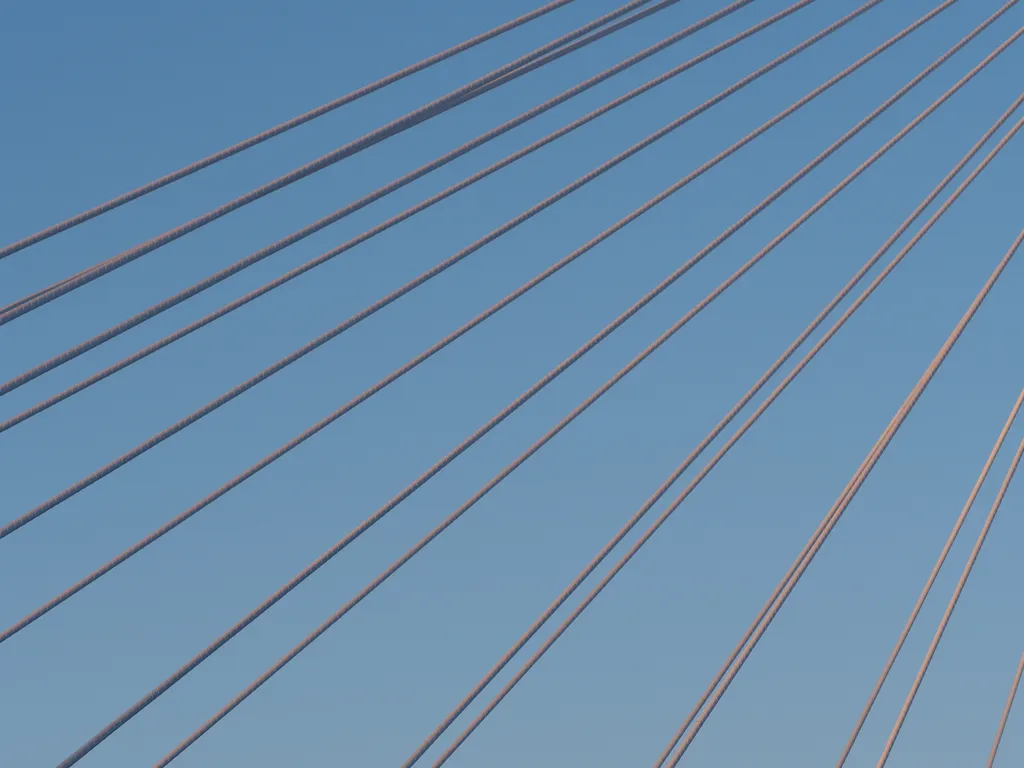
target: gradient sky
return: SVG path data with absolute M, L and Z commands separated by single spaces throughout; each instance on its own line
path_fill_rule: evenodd
M 175 763 L 182 766 L 397 766 L 689 452 L 1018 94 L 1024 47 L 1010 50 L 702 315 Z M 0 648 L 0 752 L 3 766 L 52 766 L 243 615 L 732 223 L 999 6 L 1003 0 L 965 0 L 478 329 Z M 650 766 L 1021 228 L 1024 138 L 1017 138 L 762 420 L 449 763 L 451 766 Z M 12 3 L 0 10 L 0 242 L 10 242 L 494 26 L 540 1 Z M 0 625 L 7 626 L 355 395 L 932 8 L 938 0 L 891 0 L 474 256 L 0 543 Z M 1012 264 L 715 713 L 683 764 L 702 768 L 818 768 L 833 764 L 1024 380 L 1024 356 L 1019 354 L 1024 264 Z M 858 6 L 858 0 L 821 1 L 563 140 L 0 437 L 0 504 L 4 521 L 24 512 L 349 316 Z M 1018 6 L 683 279 L 215 656 L 79 764 L 91 768 L 150 766 L 503 467 L 1023 23 Z M 585 50 L 251 205 L 0 330 L 0 378 L 5 380 L 408 171 L 723 6 L 724 0 L 687 0 Z M 0 264 L 0 302 L 6 303 L 198 215 L 460 85 L 620 4 L 618 0 L 584 0 Z M 961 768 L 986 758 L 1024 640 L 1019 594 L 1023 487 L 1008 495 L 889 765 Z M 5 419 L 785 7 L 784 0 L 762 0 L 460 160 L 0 400 Z M 1024 426 L 1016 426 L 848 765 L 873 766 Z M 1003 743 L 1000 766 L 1024 763 L 1024 713 L 1015 713 Z

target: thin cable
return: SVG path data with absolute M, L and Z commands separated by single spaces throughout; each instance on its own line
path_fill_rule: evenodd
M 739 0 L 719 11 L 510 120 L 352 203 L 231 265 L 80 344 L 36 366 L 0 386 L 0 395 L 6 394 L 47 372 L 116 337 L 249 267 L 331 225 L 517 127 L 671 46 L 753 1 Z M 676 68 L 670 76 L 643 86 L 555 132 L 393 218 L 364 234 L 293 270 L 267 285 L 228 305 L 231 309 L 220 310 L 219 317 L 326 261 L 499 170 L 668 79 L 690 68 L 798 10 L 791 7 Z M 211 317 L 191 326 L 200 327 L 217 318 Z M 158 348 L 172 342 L 162 341 L 150 346 Z M 652 6 L 644 11 L 649 13 L 661 9 Z
M 711 443 L 826 318 L 923 211 L 929 203 L 982 146 L 984 142 L 1013 113 L 1010 109 L 939 187 L 915 212 L 868 262 L 718 425 L 677 469 L 670 478 L 624 526 L 519 640 L 447 717 L 404 765 L 409 766 L 416 762 L 447 728 L 455 721 L 583 582 Z M 759 261 L 900 140 L 967 81 L 968 76 L 932 105 L 771 242 L 695 309 L 699 310 Z M 775 392 L 723 451 L 722 456 L 742 435 L 838 330 L 881 281 L 884 276 L 873 285 Z M 693 311 L 668 330 L 652 347 L 664 342 L 692 317 Z M 479 722 L 476 722 L 446 754 L 450 755 Z M 603 584 L 587 599 L 592 600 L 603 588 Z M 705 475 L 721 457 L 719 456 L 705 470 Z M 558 635 L 573 621 L 574 616 L 559 630 Z M 652 535 L 660 521 L 646 535 Z M 502 696 L 516 684 L 514 680 Z M 699 478 L 687 493 L 700 482 Z M 614 569 L 608 580 L 618 572 Z M 617 568 L 624 566 L 627 557 Z
M 1024 675 L 1024 655 L 1022 655 L 1008 697 L 988 760 L 987 768 L 993 768 L 1001 741 L 1021 680 Z
M 820 202 L 697 306 L 649 346 L 483 487 L 341 608 L 180 744 L 159 763 L 157 768 L 166 766 L 246 699 L 403 566 L 559 433 L 686 324 L 785 238 L 791 234 L 815 212 L 896 143 L 924 118 L 919 118 L 849 176 Z M 678 273 L 661 284 L 619 319 L 605 329 L 605 336 L 669 285 Z M 434 734 L 406 764 L 411 766 L 443 732 L 445 726 L 436 730 Z M 819 324 L 845 294 L 844 292 L 819 319 Z M 866 267 L 847 288 L 848 292 L 870 267 Z M 720 427 L 720 432 L 738 411 L 739 406 Z M 714 246 L 724 241 L 723 237 L 715 241 Z M 788 355 L 777 363 L 782 365 Z M 811 333 L 816 324 L 806 332 Z M 802 338 L 789 354 L 801 343 Z M 767 382 L 767 376 L 759 384 Z M 597 337 L 591 343 L 601 340 Z
M 1022 231 L 983 287 L 885 431 L 841 498 L 826 517 L 826 524 L 821 528 L 812 545 L 806 549 L 800 563 L 755 634 L 739 656 L 735 665 L 726 676 L 721 686 L 710 699 L 707 707 L 696 719 L 692 729 L 681 741 L 674 755 L 666 764 L 668 768 L 674 768 L 687 750 L 772 621 L 853 499 L 923 393 L 1004 271 L 1024 240 L 1024 231 Z M 1024 119 L 1014 127 L 1024 125 Z
M 513 219 L 349 319 L 191 414 L 13 521 L 0 528 L 0 540 L 155 446 L 313 350 L 499 237 L 662 137 L 741 88 L 844 25 L 883 0 L 871 0 L 867 3 L 706 102 Z M 807 103 L 842 78 L 838 75 L 828 82 L 734 144 L 728 149 L 668 189 L 536 278 L 513 295 L 518 296 L 626 225 L 703 173 Z
M 804 6 L 798 3 L 763 21 L 597 109 L 399 214 L 339 246 L 297 267 L 213 312 L 32 407 L 0 424 L 0 433 L 9 429 L 121 370 L 295 278 L 383 232 L 580 127 L 726 49 Z M 260 252 L 181 293 L 164 303 L 182 301 L 227 276 L 228 270 L 243 269 L 263 257 Z M 25 382 L 19 378 L 0 386 L 0 394 L 10 391 Z M 711 23 L 719 14 L 713 14 L 687 29 Z M 735 3 L 717 13 L 722 14 L 736 9 L 740 3 Z M 163 311 L 164 305 L 156 305 L 146 312 Z
M 948 556 L 985 482 L 1009 432 L 1024 402 L 1024 390 L 1022 390 L 994 445 L 970 494 L 962 509 L 938 558 L 883 669 L 837 764 L 837 768 L 843 768 L 868 717 L 900 653 Z
M 822 522 L 803 551 L 757 616 L 703 695 L 681 726 L 667 749 L 663 752 L 656 765 L 661 766 L 697 716 L 710 697 L 712 692 L 724 678 L 732 665 L 765 617 L 823 530 L 827 527 L 828 517 Z M 998 143 L 921 228 L 860 297 L 852 305 L 842 319 L 843 322 L 859 307 L 941 218 L 1006 145 L 1023 123 L 1018 122 L 1003 140 Z M 883 251 L 892 246 L 908 229 L 914 219 L 921 215 L 988 140 L 1008 116 L 1005 112 L 1001 118 L 924 200 L 914 212 L 883 246 Z M 814 352 L 838 329 L 838 324 L 820 341 Z M 1010 114 L 1024 101 L 1024 97 L 1019 97 L 1010 108 Z M 852 479 L 846 490 L 854 484 Z
M 421 486 L 527 400 L 569 365 L 563 365 L 562 369 L 553 371 L 527 393 L 519 398 L 472 436 L 451 452 L 361 525 L 261 605 L 136 703 L 108 725 L 62 763 L 60 768 L 73 764 L 104 740 L 257 618 L 307 577 L 313 573 L 348 544 Z M 661 194 L 615 225 L 582 249 L 581 252 L 621 228 L 665 198 L 683 184 L 681 182 Z M 774 124 L 794 108 L 790 107 L 731 148 L 718 156 L 719 160 Z M 876 3 L 872 1 L 827 29 L 836 29 Z M 816 34 L 810 40 L 819 39 L 828 34 L 828 30 Z M 806 103 L 809 98 L 805 97 L 796 104 Z M 528 286 L 524 286 L 517 294 L 521 294 Z M 710 163 L 703 166 L 706 171 Z M 512 299 L 516 293 L 507 298 Z
M 599 40 L 650 15 L 677 3 L 680 0 L 662 0 L 654 5 L 636 12 L 629 16 L 581 37 L 566 45 L 560 46 L 540 57 L 515 67 L 509 72 L 480 86 L 468 90 L 446 106 L 445 111 L 477 98 L 488 92 L 551 62 Z M 3 318 L 14 310 L 39 298 L 57 290 L 85 275 L 93 273 L 102 265 L 114 261 L 117 257 L 112 257 L 97 265 L 89 267 L 46 288 L 41 289 L 0 309 L 0 325 L 3 325 Z
M 1014 476 L 1024 453 L 1024 440 L 1022 440 L 1014 457 L 973 548 L 923 661 L 877 764 L 877 768 L 884 767 L 893 748 L 937 648 L 979 555 L 981 550 Z M 1014 244 L 1011 254 L 1024 242 L 1024 230 L 1022 230 Z
M 209 212 L 101 263 L 67 282 L 55 284 L 44 294 L 13 308 L 0 316 L 0 326 L 110 272 L 231 212 L 342 160 L 457 106 L 463 96 L 570 42 L 650 1 L 646 0 L 631 0 L 623 6 L 467 84 L 383 126 Z
M 321 106 L 131 191 L 0 249 L 0 259 L 4 258 L 145 195 L 314 119 L 480 44 L 566 5 L 575 0 L 554 0 L 537 9 L 438 53 Z

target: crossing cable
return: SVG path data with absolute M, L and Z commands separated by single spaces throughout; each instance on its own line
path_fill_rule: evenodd
M 404 763 L 403 768 L 410 767 L 449 725 L 471 704 L 473 700 L 503 669 L 622 539 L 672 486 L 738 413 L 759 391 L 877 261 L 896 241 L 934 198 L 930 196 L 868 262 L 783 355 L 675 471 L 542 615 L 456 708 L 414 756 Z M 546 641 L 455 741 L 434 765 L 443 765 L 461 745 L 600 593 L 741 438 L 828 342 L 923 236 L 923 232 L 915 236 L 776 388 L 679 495 Z M 983 162 L 985 166 L 1006 143 L 995 148 Z M 954 171 L 941 183 L 934 196 L 954 177 Z M 963 162 L 981 147 L 981 141 Z
M 1024 402 L 1024 391 L 1022 391 L 1003 427 L 977 480 L 963 507 L 937 560 L 884 667 L 837 764 L 837 768 L 843 768 L 868 717 L 886 681 L 947 558 L 972 508 L 1012 426 Z
M 679 2 L 681 0 L 661 0 L 655 5 L 639 10 L 628 16 L 579 38 L 544 55 L 518 67 L 496 79 L 491 81 L 460 96 L 451 106 L 457 106 L 479 97 L 486 93 L 566 55 L 606 37 L 644 18 Z M 0 317 L 56 288 L 64 285 L 79 277 L 96 269 L 96 264 L 43 289 L 39 290 L 0 309 Z M 754 0 L 747 0 L 744 5 Z
M 437 463 L 412 484 L 321 557 L 261 605 L 173 674 L 110 724 L 63 763 L 63 767 L 73 764 L 183 677 L 261 615 L 296 586 L 317 570 L 343 548 L 421 486 L 490 430 L 529 399 L 533 395 L 567 368 L 601 339 L 596 337 L 591 343 L 550 373 L 530 390 L 519 398 L 486 425 Z M 665 198 L 681 185 L 681 182 L 663 193 L 583 247 L 579 252 L 584 251 L 626 224 Z M 746 140 L 751 140 L 791 111 L 792 106 L 749 135 Z M 340 413 L 328 418 L 308 432 L 307 436 L 322 428 Z M 507 297 L 506 303 L 529 288 L 529 284 Z M 723 158 L 731 148 L 703 167 L 705 171 L 714 162 Z M 212 500 L 233 486 L 229 484 L 220 492 L 207 499 Z M 807 96 L 796 103 L 806 103 Z M 249 471 L 259 471 L 259 464 Z M 732 147 L 741 146 L 743 140 Z M 629 314 L 620 319 L 625 322 Z M 273 454 L 266 462 L 274 459 Z M 289 450 L 288 445 L 282 450 Z M 235 484 L 241 480 L 236 478 Z M 295 440 L 291 445 L 298 444 Z
M 352 92 L 162 177 L 0 249 L 0 260 L 8 256 L 112 210 L 254 146 L 352 102 L 500 35 L 572 2 L 575 0 L 554 0 L 530 12 L 411 65 Z
M 647 0 L 631 0 L 623 6 L 453 91 L 290 172 L 204 214 L 99 264 L 67 282 L 55 284 L 43 294 L 14 308 L 0 316 L 0 326 L 14 319 L 151 252 L 231 212 L 342 160 L 457 106 L 463 96 L 505 75 L 539 57 L 651 1 Z
M 1000 722 L 990 754 L 989 759 L 987 764 L 987 768 L 993 768 L 1001 741 L 1014 701 L 1021 679 L 1024 674 L 1024 656 L 1022 654 Z
M 411 172 L 269 246 L 265 247 L 82 343 L 44 362 L 0 385 L 1 396 L 66 363 L 259 262 L 367 206 L 484 144 L 667 48 L 748 4 L 754 0 L 738 0 L 728 6 L 615 65 Z M 460 191 L 643 93 L 799 10 L 815 0 L 805 0 L 800 4 L 790 7 L 596 110 L 569 124 L 347 242 L 311 260 L 183 329 L 151 345 L 144 351 L 127 359 L 133 362 L 205 325 L 302 274 Z M 130 364 L 123 361 L 88 379 L 93 383 Z M 75 386 L 51 400 L 57 403 L 86 386 Z
M 773 248 L 794 231 L 829 200 L 923 120 L 919 117 L 846 179 L 742 268 L 610 379 L 554 427 L 510 464 L 335 613 L 180 744 L 158 764 L 157 768 L 166 766 L 214 726 L 396 572 L 520 466 L 524 463 L 665 342 Z M 711 442 L 770 377 L 802 343 L 867 272 L 881 254 L 880 252 L 857 276 L 779 362 L 732 412 L 706 442 Z M 492 678 L 488 678 L 422 746 L 404 765 L 409 766 L 423 754 Z M 592 566 L 590 572 L 619 540 L 615 540 Z M 997 131 L 997 126 L 988 131 L 985 140 Z M 958 170 L 970 160 L 971 154 L 960 163 Z M 930 114 L 944 98 L 923 114 Z M 1003 115 L 1003 122 L 1011 116 L 1012 110 Z M 984 140 L 976 145 L 975 152 L 981 149 Z M 560 606 L 560 602 L 551 608 L 551 614 Z M 501 670 L 493 670 L 495 675 Z
M 676 766 L 773 620 L 795 586 L 882 455 L 961 335 L 1024 240 L 1023 230 L 996 268 L 927 370 L 906 400 L 827 516 L 799 560 L 799 566 L 792 573 L 792 578 L 780 584 L 779 596 L 765 616 L 765 620 L 753 635 L 750 642 L 739 655 L 736 663 L 723 680 L 722 685 L 709 700 L 707 708 L 695 719 L 692 730 L 682 738 L 674 755 L 664 764 L 669 768 Z M 1024 123 L 1024 118 L 1013 127 L 1017 131 Z
M 980 552 L 1024 454 L 1024 439 L 1022 439 L 990 510 L 956 586 L 919 670 L 903 705 L 877 764 L 877 768 L 884 768 L 926 673 L 928 669 L 954 610 L 976 562 Z M 1024 229 L 1022 229 L 1015 242 L 1009 256 L 1024 242 Z
M 644 148 L 780 64 L 841 27 L 882 0 L 870 1 L 722 92 L 528 210 L 347 320 L 209 403 L 21 516 L 0 528 L 0 540 L 5 537 L 234 398 L 443 271 Z M 845 77 L 891 43 L 887 41 L 869 55 L 829 80 L 698 169 L 538 276 L 476 319 L 480 322 L 595 246 L 739 149 Z

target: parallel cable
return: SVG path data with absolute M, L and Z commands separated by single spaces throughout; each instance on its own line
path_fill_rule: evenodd
M 453 265 L 643 149 L 751 82 L 839 28 L 883 0 L 870 0 L 859 8 L 676 120 L 531 208 L 344 322 L 151 438 L 23 515 L 0 528 L 0 540 L 64 501 L 272 375 Z M 629 223 L 725 158 L 745 145 L 850 73 L 854 69 L 849 68 L 779 114 L 637 210 L 506 298 L 501 306 L 517 297 Z M 893 43 L 886 41 L 873 55 Z
M 877 768 L 884 768 L 926 673 L 974 566 L 1019 465 L 1024 453 L 1024 439 L 1022 439 L 967 561 L 919 670 L 903 705 L 877 764 Z M 1010 253 L 1004 263 L 1024 241 L 1024 229 L 1018 236 Z
M 457 106 L 474 99 L 511 81 L 579 49 L 589 45 L 668 7 L 676 4 L 681 0 L 661 0 L 654 5 L 637 11 L 608 25 L 590 33 L 516 68 L 500 77 L 468 92 L 459 97 L 451 106 Z M 0 309 L 0 317 L 19 307 L 36 299 L 96 269 L 96 264 L 43 289 L 39 290 Z M 281 247 L 294 243 L 317 230 L 304 227 L 302 237 L 297 233 L 282 243 L 275 244 Z M 717 18 L 731 12 L 731 7 L 712 15 Z M 336 219 L 318 221 L 321 228 Z M 385 195 L 398 188 L 389 186 Z M 743 0 L 739 5 L 748 4 L 754 0 Z M 364 198 L 363 205 L 373 201 Z M 352 212 L 346 208 L 345 216 Z M 468 146 L 467 151 L 478 145 Z M 451 157 L 444 162 L 449 162 L 455 158 Z M 430 170 L 440 166 L 431 166 Z M 499 134 L 495 133 L 490 139 Z
M 75 763 L 226 643 L 324 564 L 348 544 L 391 510 L 519 407 L 537 391 L 571 364 L 571 360 L 552 372 L 527 393 L 521 396 L 501 413 L 436 464 L 402 492 L 291 581 L 193 658 L 108 725 L 62 763 L 61 768 Z M 653 199 L 582 248 L 582 252 L 627 224 L 680 187 L 682 183 L 678 184 Z M 794 109 L 795 104 L 716 158 L 720 159 L 779 121 Z M 869 3 L 809 39 L 821 39 L 831 30 L 837 29 L 874 3 Z M 507 300 L 524 291 L 525 287 L 510 295 Z M 809 97 L 805 97 L 796 104 L 807 103 Z M 329 423 L 330 417 L 320 424 Z M 837 82 L 834 77 L 829 83 Z
M 451 102 L 444 111 L 475 99 L 490 91 L 599 40 L 652 14 L 678 3 L 680 0 L 661 0 L 653 5 L 637 11 L 608 25 L 579 37 L 567 44 L 556 47 L 547 53 L 515 67 L 498 78 L 490 80 L 481 86 L 470 89 Z M 103 265 L 116 260 L 116 256 L 103 261 L 99 264 L 88 267 L 75 274 L 0 308 L 0 325 L 4 323 L 3 318 L 14 310 L 39 298 L 59 289 L 85 275 L 93 273 Z M 287 245 L 298 240 L 286 240 Z
M 436 116 L 462 103 L 461 97 L 574 40 L 652 0 L 631 0 L 623 6 L 461 87 L 290 172 L 204 214 L 99 264 L 67 282 L 56 284 L 45 293 L 0 315 L 0 326 L 112 271 L 246 205 Z
M 166 766 L 246 699 L 443 532 L 613 387 L 751 268 L 772 249 L 801 225 L 908 133 L 949 96 L 945 96 L 842 182 L 828 195 L 697 306 L 649 346 L 498 474 L 341 608 L 180 744 L 159 763 L 157 768 Z M 603 332 L 606 336 L 672 283 L 682 270 L 669 278 L 648 294 Z M 405 765 L 415 762 L 444 731 L 442 726 Z M 697 260 L 739 228 L 740 223 L 698 255 Z M 847 293 L 870 267 L 868 265 L 848 287 Z M 738 407 L 722 425 L 722 430 L 739 409 Z M 836 299 L 829 311 L 840 302 L 845 293 Z M 596 336 L 590 344 L 596 344 L 601 338 Z M 802 178 L 805 169 L 793 179 Z M 1013 113 L 1007 111 L 1004 121 Z M 863 121 L 857 125 L 862 127 L 868 123 Z M 824 321 L 827 312 L 818 319 Z M 0 634 L 0 643 L 6 637 Z M 691 261 L 684 270 L 696 262 Z M 816 325 L 807 331 L 808 336 Z M 777 364 L 782 365 L 787 356 Z M 830 152 L 819 157 L 827 157 Z
M 821 533 L 826 527 L 830 518 L 826 517 L 810 541 L 762 609 L 675 735 L 669 746 L 661 755 L 656 765 L 660 768 L 720 683 L 768 613 Z M 844 320 L 861 305 L 952 206 L 980 174 L 995 158 L 1021 126 L 1019 121 L 955 190 L 847 311 Z M 925 199 L 883 246 L 883 250 L 888 249 L 906 232 L 914 219 L 921 215 L 988 140 L 1005 120 L 1024 100 L 1024 96 L 1017 98 L 1011 107 Z M 824 337 L 815 351 L 835 332 L 836 328 Z
M 1022 655 L 1011 687 L 990 754 L 986 768 L 993 768 L 998 751 L 1002 738 L 1021 680 L 1024 675 L 1024 655 Z
M 812 541 L 807 548 L 791 578 L 784 581 L 785 585 L 760 626 L 738 657 L 736 663 L 723 680 L 721 686 L 709 700 L 707 708 L 695 719 L 692 730 L 682 738 L 674 755 L 664 764 L 669 768 L 677 765 L 726 691 L 831 532 L 929 384 L 1004 271 L 1024 240 L 1023 230 L 971 304 L 969 308 L 891 422 L 838 501 L 829 512 Z M 1014 126 L 1015 130 L 1024 125 L 1023 119 Z
M 920 239 L 916 236 L 871 284 L 706 465 L 691 482 L 546 641 L 446 751 L 435 765 L 441 765 L 450 757 L 568 628 L 712 470 L 857 310 Z M 466 709 L 472 701 L 500 672 L 622 539 L 672 486 L 767 381 L 809 336 L 910 224 L 909 220 L 862 269 L 776 363 L 676 470 L 587 567 L 517 642 L 449 716 L 432 738 L 431 742 Z M 927 204 L 921 204 L 911 220 L 922 213 Z M 418 758 L 412 758 L 403 765 L 407 768 Z
M 134 200 L 301 125 L 478 45 L 570 3 L 575 0 L 554 0 L 530 12 L 411 65 L 352 92 L 171 173 L 0 249 L 0 259 L 4 258 Z
M 994 445 L 968 498 L 964 505 L 936 562 L 884 667 L 837 764 L 837 768 L 843 768 L 868 717 L 892 669 L 957 538 L 980 492 L 1024 402 L 1024 390 L 1022 390 Z
M 300 241 L 437 169 L 635 65 L 747 5 L 754 0 L 739 0 L 657 43 L 451 151 L 280 240 L 248 256 L 82 343 L 36 366 L 0 386 L 1 396 L 66 363 L 215 285 L 239 272 Z M 803 5 L 788 8 L 659 77 L 539 140 L 340 246 L 304 264 L 189 326 L 187 331 L 176 333 L 152 345 L 143 354 L 130 356 L 132 362 L 247 303 L 425 209 L 443 200 L 673 77 L 693 67 L 800 9 L 814 0 L 807 0 Z M 109 373 L 105 371 L 89 381 L 104 379 Z M 119 370 L 127 365 L 119 363 L 109 369 Z M 59 395 L 54 401 L 58 402 L 73 393 Z M 653 7 L 645 10 L 652 12 L 659 8 Z

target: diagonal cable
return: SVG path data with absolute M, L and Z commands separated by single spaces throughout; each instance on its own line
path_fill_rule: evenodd
M 753 1 L 737 0 L 728 6 L 615 65 L 430 162 L 266 247 L 259 250 L 191 286 L 0 385 L 1 396 L 64 364 L 216 285 L 222 281 L 341 220 L 477 148 L 656 54 Z M 649 86 L 643 86 L 521 150 L 371 230 L 374 235 L 512 163 L 668 79 L 664 77 Z M 365 234 L 293 270 L 269 284 L 228 305 L 233 309 L 350 249 L 373 235 Z M 806 0 L 804 5 L 789 8 L 676 68 L 673 77 L 798 10 L 814 0 Z
M 1024 453 L 1024 439 L 1022 439 L 968 559 L 952 595 L 909 693 L 899 713 L 895 724 L 877 764 L 877 768 L 884 768 L 926 673 L 974 566 L 1015 474 Z M 1013 249 L 1019 248 L 1024 240 L 1024 229 L 1015 240 Z
M 368 519 L 358 528 L 247 616 L 127 710 L 65 760 L 62 766 L 72 765 L 108 737 L 256 619 L 302 581 L 318 569 L 345 546 L 431 478 L 509 414 L 574 361 L 570 360 L 552 372 L 529 392 L 518 399 L 488 424 L 437 463 L 384 507 Z M 681 184 L 677 184 L 608 230 L 593 243 L 619 229 L 673 192 Z M 800 104 L 808 102 L 809 98 L 805 97 L 734 146 L 734 149 L 775 124 Z M 860 13 L 856 11 L 826 29 L 836 29 Z M 839 80 L 837 76 L 815 91 L 819 92 Z M 826 30 L 812 37 L 819 39 L 827 34 Z M 868 4 L 860 10 L 872 6 Z M 577 357 L 585 353 L 585 348 Z
M 679 495 L 526 663 L 447 750 L 435 765 L 444 763 L 528 672 L 625 565 L 742 437 L 862 304 L 924 234 L 920 232 L 899 254 L 776 388 Z M 489 672 L 477 687 L 448 717 L 452 719 L 467 708 L 472 699 L 488 684 L 581 584 L 616 545 L 672 486 L 767 380 L 825 318 L 830 311 L 854 286 L 856 282 L 885 251 L 894 244 L 901 232 L 897 232 L 825 311 L 812 324 L 726 418 L 674 472 L 587 567 Z M 986 165 L 1004 145 L 1004 141 L 984 161 Z M 923 212 L 923 204 L 912 218 Z
M 314 119 L 355 101 L 378 90 L 487 41 L 574 1 L 570 0 L 554 0 L 530 12 L 436 54 L 314 109 L 133 190 L 0 249 L 0 259 L 4 258 L 143 196 Z
M 172 751 L 158 764 L 158 768 L 167 765 L 214 726 L 396 572 L 520 466 L 558 434 L 723 292 L 851 182 L 919 124 L 965 82 L 966 78 L 950 92 L 942 97 L 857 169 L 768 246 L 647 348 L 496 476 L 316 629 Z M 819 324 L 863 276 L 874 262 L 870 263 L 819 318 Z M 405 765 L 409 765 L 422 755 L 450 723 L 446 721 Z M 781 365 L 803 340 L 802 338 L 776 366 Z M 740 408 L 736 408 L 720 429 L 724 428 Z M 765 376 L 749 398 L 769 379 Z M 1003 115 L 1002 122 L 1011 117 L 1012 109 Z M 622 317 L 629 316 L 640 307 L 635 306 Z M 993 126 L 986 139 L 997 130 Z M 979 151 L 982 145 L 980 141 L 974 151 Z M 714 245 L 720 244 L 725 238 L 719 238 Z M 809 336 L 816 324 L 805 333 Z M 1 642 L 7 635 L 0 635 Z M 659 288 L 668 286 L 665 282 Z
M 990 754 L 987 764 L 987 768 L 993 768 L 1005 729 L 1021 680 L 1024 675 L 1024 655 L 1022 655 L 1011 687 Z
M 505 75 L 539 57 L 651 1 L 647 0 L 632 0 L 619 8 L 463 86 L 290 172 L 208 212 L 99 264 L 70 280 L 54 285 L 36 298 L 16 306 L 0 315 L 0 326 L 84 285 L 242 207 L 438 115 L 458 105 L 461 97 Z
M 21 516 L 0 528 L 0 540 L 10 534 L 236 397 L 438 274 L 442 272 L 564 197 L 653 143 L 720 101 L 844 25 L 881 1 L 870 1 L 714 97 L 518 216 L 329 331 L 209 403 Z M 498 310 L 662 201 L 693 179 L 767 130 L 845 77 L 855 69 L 892 44 L 891 39 L 863 59 L 822 85 L 691 174 L 546 271 L 491 309 Z
M 919 399 L 1004 271 L 1024 240 L 1023 230 L 991 275 L 901 408 L 894 417 L 837 502 L 829 512 L 811 544 L 805 550 L 797 567 L 760 625 L 738 657 L 736 663 L 723 680 L 721 686 L 708 701 L 707 707 L 694 721 L 692 728 L 680 742 L 675 754 L 664 764 L 669 768 L 676 766 L 726 691 L 823 544 Z M 1017 131 L 1024 123 L 1024 118 L 1013 127 Z
M 954 544 L 974 504 L 1006 438 L 1024 402 L 1024 391 L 1022 391 L 1003 427 L 966 502 L 963 507 L 940 554 L 882 671 L 837 764 L 837 768 L 843 768 L 868 717 L 895 663 Z

